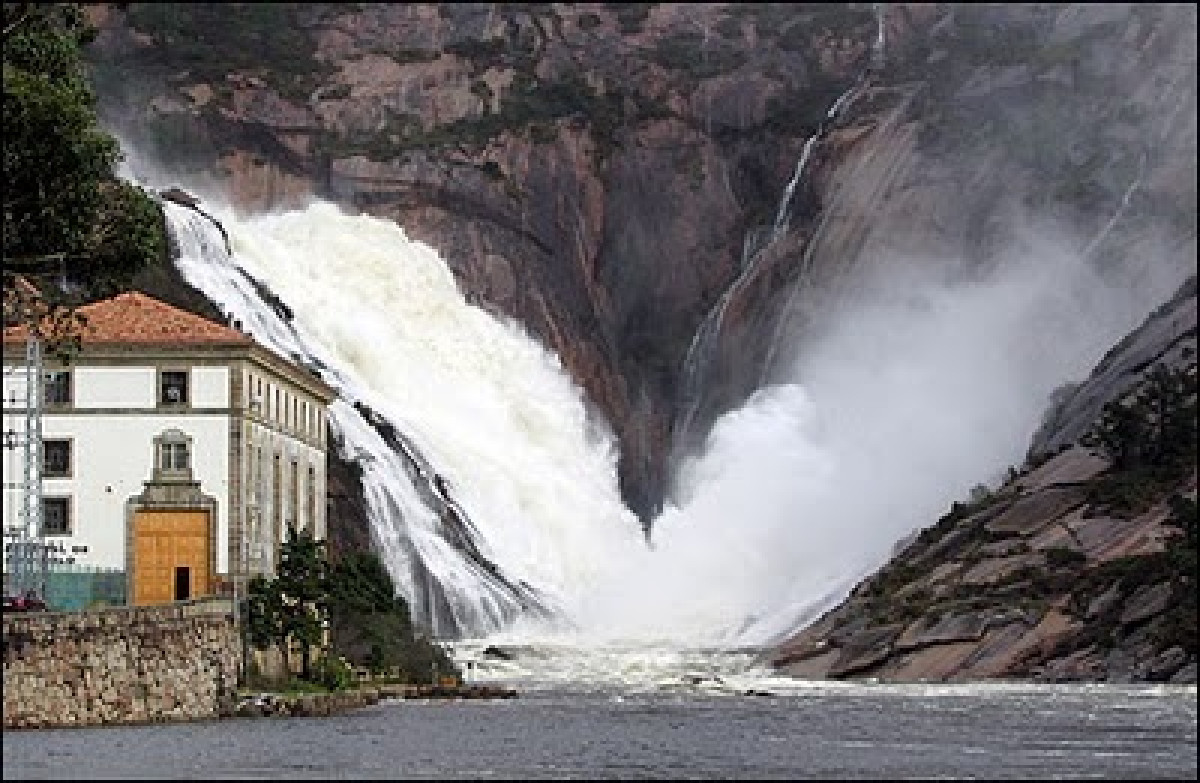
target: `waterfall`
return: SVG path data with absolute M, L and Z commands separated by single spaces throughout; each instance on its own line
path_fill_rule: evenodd
M 677 462 L 682 451 L 688 444 L 692 426 L 700 405 L 706 373 L 717 347 L 726 312 L 731 302 L 756 275 L 767 250 L 785 234 L 789 227 L 792 202 L 795 191 L 802 179 L 814 147 L 825 135 L 865 84 L 865 73 L 854 84 L 840 94 L 827 111 L 817 130 L 805 142 L 791 176 L 784 189 L 765 243 L 760 240 L 761 228 L 753 228 L 744 239 L 738 275 L 722 293 L 705 316 L 689 344 L 683 364 L 679 410 L 673 428 L 672 462 Z
M 785 188 L 777 210 L 771 233 L 771 244 L 786 232 L 789 223 L 790 215 L 789 209 L 794 192 L 802 176 L 814 145 L 819 138 L 819 134 L 813 134 L 805 143 L 792 175 Z
M 1125 190 L 1117 208 L 1101 229 L 1088 243 L 1083 252 L 1084 258 L 1092 258 L 1124 215 L 1129 206 L 1132 195 L 1141 184 L 1147 164 L 1147 156 L 1143 154 L 1140 161 L 1138 172 Z
M 594 417 L 557 359 L 518 327 L 467 303 L 439 256 L 388 221 L 345 215 L 329 204 L 244 220 L 210 208 L 228 232 L 231 254 L 214 224 L 188 207 L 163 204 L 179 254 L 176 262 L 184 278 L 242 324 L 259 342 L 315 371 L 339 392 L 328 419 L 338 454 L 360 466 L 373 541 L 415 618 L 441 639 L 480 639 L 535 644 L 554 639 L 579 649 L 626 644 L 637 649 L 743 647 L 771 643 L 840 601 L 858 580 L 887 560 L 894 542 L 935 518 L 983 477 L 1018 460 L 1053 388 L 1080 376 L 1168 290 L 1103 279 L 1076 257 L 1041 247 L 1023 248 L 989 280 L 954 285 L 913 274 L 860 293 L 856 307 L 830 317 L 820 344 L 808 346 L 797 367 L 715 421 L 701 455 L 683 464 L 680 495 L 654 521 L 654 548 L 647 547 L 637 519 L 620 501 L 611 433 Z
M 878 71 L 884 67 L 886 54 L 886 42 L 885 38 L 886 32 L 885 24 L 886 20 L 886 3 L 873 3 L 872 6 L 876 22 L 876 35 L 872 47 L 872 68 Z
M 466 301 L 442 258 L 389 221 L 344 213 L 324 202 L 284 213 L 245 218 L 205 202 L 216 224 L 184 205 L 164 204 L 183 277 L 269 348 L 312 369 L 338 392 L 329 412 L 331 449 L 360 468 L 372 539 L 415 619 L 439 637 L 536 644 L 550 636 L 587 653 L 606 640 L 642 650 L 754 646 L 778 641 L 844 598 L 854 584 L 890 558 L 894 544 L 935 520 L 974 486 L 1021 460 L 1052 390 L 1085 376 L 1108 349 L 1176 288 L 1179 279 L 1131 285 L 1120 268 L 1101 276 L 1077 252 L 1084 243 L 1028 231 L 979 277 L 945 279 L 898 256 L 827 311 L 803 350 L 781 338 L 769 346 L 780 353 L 777 376 L 713 422 L 698 453 L 678 465 L 676 494 L 653 522 L 653 548 L 619 496 L 613 437 L 553 354 L 520 327 Z M 830 106 L 818 130 L 805 140 L 773 214 L 744 236 L 737 273 L 699 325 L 684 362 L 680 434 L 688 429 L 731 303 L 760 274 L 766 252 L 789 234 L 791 218 L 824 136 L 867 88 L 868 70 Z M 886 46 L 883 4 L 877 4 L 873 58 L 882 62 Z M 805 285 L 815 246 L 810 239 L 791 275 Z M 1103 235 L 1145 184 L 1134 181 Z M 641 672 L 647 655 L 628 658 Z
M 513 324 L 502 323 L 465 302 L 440 259 L 384 221 L 346 216 L 324 203 L 296 213 L 244 221 L 228 215 L 218 220 L 194 207 L 162 202 L 179 253 L 176 263 L 184 279 L 241 324 L 258 342 L 319 374 L 339 395 L 329 408 L 330 430 L 341 457 L 358 465 L 375 544 L 415 620 L 439 638 L 481 637 L 519 623 L 571 624 L 572 603 L 589 582 L 588 564 L 575 561 L 570 554 L 580 548 L 620 558 L 627 549 L 645 549 L 637 523 L 620 502 L 610 436 L 585 409 L 582 398 L 557 361 Z M 574 517 L 561 514 L 561 501 L 577 507 Z M 471 389 L 497 385 L 491 396 Z

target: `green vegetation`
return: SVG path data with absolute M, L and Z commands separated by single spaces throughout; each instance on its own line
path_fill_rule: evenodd
M 655 3 L 605 3 L 606 7 L 615 13 L 621 32 L 626 35 L 638 33 L 654 7 Z
M 1106 405 L 1098 424 L 1083 440 L 1083 444 L 1101 448 L 1112 460 L 1112 467 L 1106 474 L 1092 482 L 1088 500 L 1109 512 L 1134 512 L 1143 510 L 1156 499 L 1161 497 L 1196 464 L 1197 426 L 1196 363 L 1189 366 L 1172 370 L 1160 365 L 1151 370 L 1146 381 L 1127 398 Z
M 23 323 L 42 338 L 46 354 L 68 363 L 77 351 L 83 319 L 76 311 L 82 297 L 67 295 L 57 283 L 61 280 L 85 281 L 93 298 L 128 288 L 133 276 L 146 267 L 166 262 L 167 240 L 164 218 L 155 201 L 141 189 L 117 178 L 114 170 L 121 157 L 118 142 L 100 128 L 95 110 L 95 97 L 85 76 L 80 50 L 95 36 L 76 4 L 3 4 L 4 181 L 3 197 L 4 325 Z M 17 288 L 18 275 L 33 285 L 33 290 Z
M 248 623 L 251 639 L 260 650 L 273 643 L 282 649 L 286 662 L 294 643 L 302 652 L 302 678 L 312 680 L 311 650 L 321 646 L 324 627 L 327 621 L 326 589 L 328 584 L 328 566 L 320 544 L 310 534 L 289 529 L 288 539 L 282 544 L 276 579 L 269 581 L 260 576 L 251 581 L 249 589 Z
M 1087 556 L 1083 552 L 1067 547 L 1051 547 L 1042 551 L 1047 566 L 1054 569 L 1068 569 L 1080 566 L 1087 562 Z
M 1174 531 L 1166 538 L 1164 551 L 1127 556 L 1105 562 L 1084 573 L 1071 592 L 1070 608 L 1080 616 L 1101 596 L 1115 590 L 1116 598 L 1092 620 L 1090 632 L 1099 645 L 1112 645 L 1129 631 L 1119 623 L 1119 611 L 1126 598 L 1139 589 L 1167 583 L 1171 588 L 1171 601 L 1153 630 L 1157 642 L 1165 646 L 1177 645 L 1194 654 L 1197 650 L 1196 561 L 1196 499 L 1176 490 L 1196 468 L 1197 424 L 1196 363 L 1173 369 L 1158 365 L 1148 373 L 1146 381 L 1125 398 L 1106 404 L 1100 420 L 1083 442 L 1102 449 L 1113 460 L 1110 470 L 1090 483 L 1088 499 L 1106 513 L 1138 513 L 1165 498 L 1171 514 L 1163 523 Z
M 525 133 L 535 143 L 552 143 L 558 136 L 560 122 L 570 118 L 581 118 L 589 125 L 595 145 L 595 159 L 599 166 L 616 147 L 617 134 L 626 119 L 624 95 L 619 92 L 596 93 L 578 73 L 569 73 L 556 80 L 542 80 L 525 71 L 516 71 L 511 85 L 502 98 L 498 111 L 466 117 L 425 130 L 419 117 L 392 114 L 385 123 L 386 131 L 374 133 L 359 133 L 336 138 L 327 134 L 319 139 L 321 149 L 339 156 L 362 154 L 374 160 L 392 159 L 407 150 L 454 147 L 479 150 L 504 132 Z M 486 100 L 491 99 L 491 91 L 483 81 L 477 80 L 471 84 L 472 92 Z M 456 47 L 460 53 L 468 50 L 465 43 Z M 646 116 L 654 116 L 655 112 L 647 111 Z M 493 170 L 487 174 L 496 180 Z
M 283 653 L 286 669 L 292 672 L 291 651 L 298 648 L 302 655 L 300 676 L 285 686 L 294 689 L 302 683 L 329 690 L 340 690 L 354 683 L 353 667 L 363 667 L 375 673 L 399 672 L 399 681 L 421 684 L 446 674 L 459 678 L 461 673 L 440 647 L 414 633 L 406 602 L 396 594 L 391 580 L 378 556 L 371 552 L 349 552 L 336 562 L 327 561 L 323 544 L 308 533 L 291 530 L 281 548 L 280 563 L 274 580 L 259 576 L 251 580 L 247 597 L 246 632 L 249 642 L 258 650 L 278 649 Z M 311 653 L 319 652 L 315 662 Z
M 22 274 L 31 279 L 84 269 L 89 280 L 118 287 L 141 267 L 162 260 L 166 251 L 166 230 L 159 210 L 147 193 L 115 177 L 115 167 L 121 157 L 117 141 L 100 128 L 95 111 L 95 97 L 86 79 L 80 51 L 94 36 L 76 4 L 21 4 L 3 4 L 4 143 L 3 240 L 5 275 Z
M 578 22 L 580 29 L 587 31 L 596 28 L 602 24 L 602 20 L 597 14 L 590 12 L 585 12 L 579 15 Z

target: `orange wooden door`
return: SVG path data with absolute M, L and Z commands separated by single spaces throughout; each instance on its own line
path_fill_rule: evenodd
M 210 593 L 209 554 L 210 550 L 209 515 L 206 511 L 173 511 L 137 511 L 134 518 L 134 564 L 133 605 L 138 606 L 170 603 L 179 597 L 196 598 Z

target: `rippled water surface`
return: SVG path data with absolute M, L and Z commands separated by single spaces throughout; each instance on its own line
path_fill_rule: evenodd
M 385 702 L 334 718 L 238 719 L 187 724 L 4 732 L 4 778 L 517 779 L 1085 778 L 1195 778 L 1197 761 L 1196 687 L 966 685 L 956 686 L 804 684 L 768 690 L 731 687 L 725 681 L 687 679 L 650 688 L 569 690 L 559 685 L 523 688 L 519 699 L 497 701 Z

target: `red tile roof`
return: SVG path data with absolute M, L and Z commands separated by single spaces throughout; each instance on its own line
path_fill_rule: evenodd
M 176 345 L 245 345 L 254 342 L 249 336 L 237 330 L 168 304 L 137 291 L 130 291 L 111 298 L 80 307 L 77 311 L 87 318 L 82 335 L 83 344 Z M 27 333 L 23 325 L 4 328 L 3 342 L 23 342 Z

